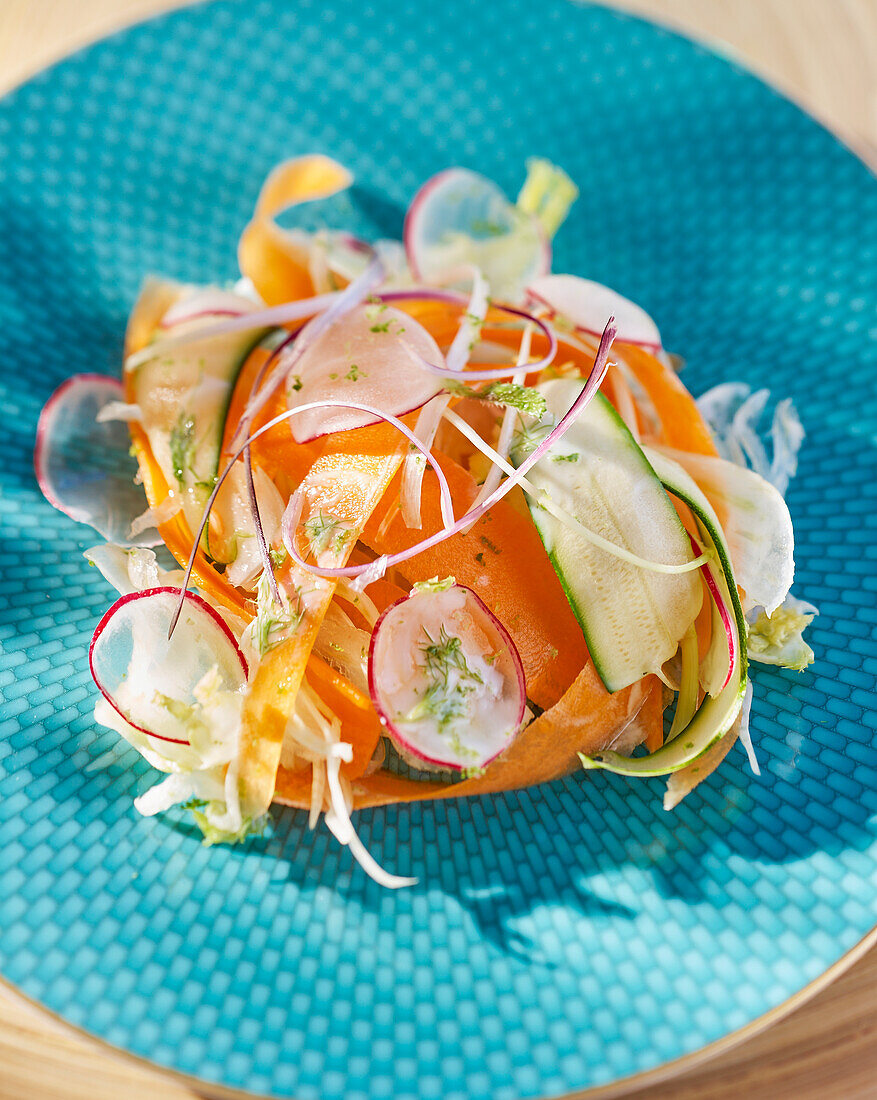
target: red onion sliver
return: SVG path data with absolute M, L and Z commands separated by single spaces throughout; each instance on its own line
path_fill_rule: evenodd
M 302 321 L 332 306 L 344 292 L 333 292 L 305 299 L 299 299 L 273 307 L 235 315 L 209 326 L 205 325 L 189 332 L 174 334 L 148 345 L 128 358 L 125 363 L 125 370 L 133 370 L 143 362 L 158 357 L 194 340 L 211 339 L 238 332 L 261 328 L 273 328 L 298 321 Z M 205 314 L 201 312 L 185 318 L 187 322 Z M 205 311 L 210 314 L 215 315 L 215 311 Z
M 191 293 L 185 293 L 166 311 L 159 324 L 160 329 L 167 330 L 194 320 L 210 316 L 219 318 L 226 317 L 242 317 L 258 311 L 258 303 L 235 292 L 214 287 L 207 287 Z

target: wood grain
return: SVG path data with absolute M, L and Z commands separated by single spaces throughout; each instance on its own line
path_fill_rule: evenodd
M 617 5 L 718 44 L 812 111 L 866 158 L 877 159 L 877 0 L 617 0 Z M 873 1100 L 877 1095 L 877 947 L 873 948 L 805 1005 L 759 1033 L 695 1066 L 666 1067 L 670 1076 L 661 1083 L 634 1082 L 590 1095 L 625 1100 L 778 1100 Z M 192 1100 L 233 1095 L 223 1090 L 203 1091 L 85 1038 L 0 986 L 0 1100 Z M 180 6 L 180 0 L 0 0 L 0 93 L 46 65 L 98 36 L 155 13 Z

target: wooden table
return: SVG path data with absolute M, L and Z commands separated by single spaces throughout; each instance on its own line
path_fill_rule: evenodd
M 791 1006 L 709 1050 L 641 1078 L 636 1085 L 588 1093 L 588 1100 L 636 1097 L 640 1100 L 737 1100 L 745 1093 L 747 1100 L 873 1100 L 877 1095 L 877 946 L 864 945 L 831 975 L 795 1000 L 804 1007 Z M 877 0 L 619 0 L 615 3 L 731 49 L 753 69 L 812 111 L 871 163 L 877 163 Z M 196 1100 L 207 1095 L 179 1078 L 164 1077 L 145 1065 L 83 1038 L 17 996 L 0 988 L 0 1100 Z M 0 92 L 77 46 L 132 21 L 180 5 L 181 0 L 0 0 Z M 222 1090 L 210 1090 L 209 1096 L 227 1096 Z

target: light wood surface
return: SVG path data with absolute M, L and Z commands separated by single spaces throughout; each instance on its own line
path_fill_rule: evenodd
M 619 0 L 616 4 L 720 45 L 814 113 L 872 163 L 877 159 L 877 0 Z M 671 1078 L 660 1083 L 612 1090 L 612 1096 L 642 1100 L 762 1100 L 875 1100 L 877 1096 L 877 946 L 873 947 L 802 1007 L 721 1053 L 673 1068 Z M 82 1037 L 7 990 L 0 988 L 0 1100 L 192 1100 L 227 1093 L 196 1089 Z M 0 0 L 0 93 L 76 47 L 128 23 L 180 5 L 180 0 Z

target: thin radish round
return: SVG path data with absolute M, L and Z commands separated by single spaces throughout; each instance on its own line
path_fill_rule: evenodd
M 552 315 L 561 317 L 578 329 L 596 337 L 600 336 L 607 316 L 614 316 L 618 330 L 617 341 L 637 345 L 652 351 L 659 351 L 662 347 L 660 332 L 651 317 L 638 305 L 602 284 L 573 275 L 559 274 L 547 274 L 530 282 L 527 287 L 527 295 L 530 300 L 548 309 Z
M 480 769 L 505 750 L 518 733 L 525 715 L 525 681 L 520 657 L 506 629 L 472 590 L 449 581 L 417 586 L 411 595 L 389 607 L 378 621 L 371 639 L 369 659 L 369 684 L 373 701 L 387 732 L 402 753 L 428 764 L 454 770 Z
M 529 282 L 550 270 L 551 248 L 538 220 L 509 201 L 500 188 L 491 180 L 467 169 L 451 168 L 434 176 L 421 187 L 410 204 L 404 225 L 404 242 L 409 264 L 416 278 L 431 281 L 475 266 L 484 275 L 494 296 L 515 301 Z
M 132 522 L 148 508 L 144 489 L 135 483 L 138 462 L 130 453 L 129 425 L 121 419 L 97 420 L 101 410 L 124 402 L 123 387 L 118 380 L 95 374 L 80 374 L 68 379 L 53 393 L 42 410 L 38 423 L 34 453 L 34 467 L 39 486 L 49 503 L 76 521 L 90 525 L 108 541 L 127 546 L 157 546 L 163 541 L 153 526 L 133 538 L 130 532 Z
M 247 683 L 248 665 L 231 631 L 217 612 L 201 597 L 186 590 L 182 593 L 182 606 L 172 639 L 167 636 L 181 597 L 179 588 L 159 587 L 120 597 L 107 611 L 96 628 L 89 652 L 91 674 L 104 697 L 131 726 L 157 739 L 186 744 L 210 735 L 199 712 L 199 693 L 208 682 L 212 691 L 236 697 Z M 233 712 L 226 717 L 233 724 Z
M 358 306 L 310 342 L 309 331 L 314 322 L 305 327 L 298 338 L 307 345 L 287 382 L 287 405 L 290 410 L 317 402 L 327 402 L 325 409 L 312 409 L 295 418 L 291 426 L 295 442 L 302 443 L 332 432 L 343 431 L 374 423 L 376 418 L 360 411 L 327 404 L 336 401 L 355 401 L 373 406 L 396 417 L 419 408 L 442 390 L 440 377 L 422 368 L 408 349 L 412 348 L 423 358 L 433 362 L 444 363 L 441 351 L 429 332 L 409 315 L 382 303 Z

